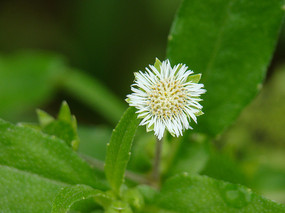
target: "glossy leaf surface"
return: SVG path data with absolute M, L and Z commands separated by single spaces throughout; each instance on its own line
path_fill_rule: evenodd
M 113 131 L 110 142 L 107 147 L 106 160 L 105 170 L 106 176 L 111 186 L 116 193 L 120 194 L 120 188 L 123 182 L 124 176 L 125 171 L 130 157 L 130 153 L 134 136 L 137 128 L 139 124 L 139 120 L 135 111 L 137 110 L 133 107 L 129 107 L 123 115 L 120 121 L 116 127 Z
M 252 100 L 258 91 L 263 80 L 274 50 L 277 40 L 284 13 L 282 9 L 283 0 L 247 0 L 243 1 L 239 0 L 209 0 L 205 1 L 195 0 L 184 0 L 173 23 L 168 44 L 167 56 L 170 60 L 172 64 L 183 63 L 187 64 L 195 73 L 202 73 L 201 83 L 204 83 L 208 93 L 202 96 L 205 115 L 200 117 L 198 120 L 199 125 L 195 129 L 213 136 L 220 133 L 236 119 L 242 109 Z

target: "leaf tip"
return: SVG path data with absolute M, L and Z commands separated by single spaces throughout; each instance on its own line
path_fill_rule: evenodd
M 49 124 L 53 121 L 54 121 L 54 118 L 46 112 L 40 109 L 36 109 L 36 113 L 41 127 L 44 127 Z
M 72 122 L 72 118 L 70 109 L 66 101 L 63 101 L 61 105 L 60 110 L 58 115 L 58 119 L 61 120 L 65 121 Z

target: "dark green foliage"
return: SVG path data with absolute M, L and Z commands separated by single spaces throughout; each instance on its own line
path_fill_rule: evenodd
M 99 190 L 94 189 L 91 187 L 83 185 L 74 185 L 76 186 L 71 186 L 63 188 L 62 188 L 56 196 L 53 202 L 52 207 L 52 213 L 63 213 L 67 212 L 74 203 L 83 200 L 90 198 L 92 198 L 102 205 L 103 206 L 108 206 L 111 201 L 111 197 L 110 199 L 107 194 Z
M 136 130 L 140 122 L 134 107 L 128 107 L 112 133 L 110 126 L 80 127 L 77 132 L 77 121 L 64 101 L 56 118 L 41 110 L 37 110 L 39 125 L 27 123 L 15 125 L 0 119 L 0 213 L 46 213 L 84 212 L 129 213 L 133 212 L 156 213 L 200 213 L 214 213 L 229 212 L 236 213 L 285 212 L 285 206 L 266 199 L 242 185 L 265 191 L 272 197 L 269 193 L 284 189 L 284 172 L 279 165 L 270 165 L 265 158 L 262 165 L 248 164 L 250 157 L 258 158 L 258 153 L 268 153 L 262 156 L 282 158 L 271 162 L 284 162 L 282 155 L 267 144 L 260 144 L 262 140 L 253 145 L 245 145 L 253 138 L 239 134 L 248 131 L 241 128 L 236 129 L 236 137 L 225 138 L 231 143 L 225 146 L 215 137 L 231 124 L 237 117 L 241 111 L 254 97 L 260 89 L 273 53 L 284 14 L 284 0 L 184 0 L 174 20 L 168 42 L 167 55 L 172 64 L 185 63 L 195 72 L 188 80 L 197 83 L 201 80 L 207 90 L 202 102 L 204 115 L 198 119 L 198 126 L 194 125 L 195 133 L 191 130 L 183 132 L 184 137 L 174 138 L 166 133 L 164 138 L 157 178 L 153 175 L 155 155 L 156 139 L 152 132 L 145 134 L 145 128 L 135 137 Z M 110 123 L 117 123 L 125 107 L 123 103 L 98 81 L 78 69 L 70 68 L 60 56 L 38 52 L 24 52 L 0 58 L 0 114 L 5 118 L 12 118 L 50 100 L 55 91 L 63 91 L 100 114 Z M 254 122 L 258 121 L 255 116 L 259 113 L 263 114 L 264 118 L 258 128 L 252 128 L 259 134 L 277 128 L 282 130 L 282 126 L 267 119 L 271 117 L 276 121 L 282 117 L 283 111 L 270 112 L 281 103 L 282 95 L 278 97 L 278 101 L 273 100 L 270 94 L 265 94 L 263 98 L 271 103 L 260 112 L 250 113 Z M 282 146 L 283 134 L 275 135 L 274 143 Z M 157 58 L 154 66 L 159 70 L 160 62 Z M 245 122 L 245 128 L 250 128 L 255 124 Z M 134 156 L 127 168 L 132 151 Z M 242 148 L 250 146 L 246 151 L 241 152 Z M 108 57 L 108 64 L 113 61 Z M 106 72 L 101 67 L 99 72 Z M 279 94 L 283 87 L 278 87 Z M 120 80 L 111 78 L 112 82 Z
M 53 200 L 56 194 L 61 188 L 67 186 L 62 182 L 51 180 L 33 173 L 6 166 L 0 165 L 0 198 L 0 212 L 11 213 L 50 213 Z
M 169 38 L 167 55 L 172 64 L 185 63 L 195 72 L 202 73 L 201 82 L 205 84 L 205 88 L 207 92 L 203 97 L 203 111 L 206 115 L 198 119 L 199 125 L 194 128 L 202 132 L 211 135 L 215 135 L 221 132 L 233 122 L 241 111 L 253 98 L 257 93 L 263 80 L 275 47 L 284 13 L 282 9 L 283 0 L 248 0 L 244 1 L 228 0 L 211 0 L 207 1 L 193 0 L 184 0 L 178 12 L 173 24 Z
M 5 56 L 0 56 L 0 102 L 1 100 L 0 109 L 0 114 L 2 118 L 13 118 L 13 116 L 21 113 L 29 109 L 34 108 L 46 101 L 51 97 L 61 78 L 65 72 L 65 67 L 64 60 L 60 56 L 52 54 L 40 52 L 26 52 L 20 52 L 13 55 Z
M 248 189 L 242 186 L 228 183 L 209 178 L 205 176 L 191 176 L 186 173 L 185 174 L 176 176 L 166 181 L 159 195 L 157 195 L 155 203 L 163 209 L 174 213 L 187 212 L 215 213 L 226 212 L 240 213 L 273 212 L 279 213 L 284 212 L 285 206 L 267 200 Z
M 78 183 L 89 185 L 99 189 L 104 189 L 106 188 L 105 184 L 96 178 L 96 174 L 87 163 L 82 160 L 73 150 L 66 146 L 65 142 L 55 137 L 44 134 L 39 131 L 26 127 L 13 125 L 0 119 L 0 165 L 3 165 L 32 173 L 51 179 L 71 184 L 80 184 Z

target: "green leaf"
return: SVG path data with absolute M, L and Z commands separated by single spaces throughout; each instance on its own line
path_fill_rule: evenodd
M 105 183 L 98 179 L 94 170 L 73 151 L 65 144 L 65 142 L 53 136 L 49 136 L 31 128 L 22 126 L 16 126 L 0 119 L 0 165 L 5 165 L 9 167 L 36 174 L 46 178 L 63 182 L 70 184 L 83 184 L 91 186 L 98 189 L 106 189 Z M 0 180 L 1 182 L 1 175 Z
M 204 101 L 203 103 L 205 115 L 199 119 L 197 129 L 202 132 L 212 135 L 218 134 L 233 122 L 237 117 L 243 108 L 252 100 L 258 91 L 259 86 L 263 80 L 275 46 L 284 13 L 282 9 L 283 0 L 246 0 L 242 1 L 228 0 L 208 0 L 204 1 L 196 0 L 184 0 L 173 23 L 169 39 L 167 54 L 168 57 L 173 64 L 181 63 L 186 63 L 190 69 L 203 74 L 201 81 L 205 84 L 207 92 L 203 97 Z
M 55 55 L 49 53 L 26 51 L 24 52 L 20 52 L 10 55 L 4 56 L 0 56 L 0 108 L 0 114 L 2 118 L 13 119 L 18 115 L 43 103 L 50 99 L 59 81 L 65 72 L 66 71 L 64 60 L 61 56 Z
M 111 198 L 106 195 L 107 194 L 99 190 L 94 189 L 91 187 L 84 185 L 74 185 L 76 186 L 71 186 L 63 188 L 59 192 L 56 196 L 52 204 L 52 213 L 64 213 L 68 212 L 68 211 L 74 203 L 83 200 L 90 198 L 92 198 L 103 207 L 107 207 L 110 203 L 111 202 Z
M 218 213 L 222 212 L 243 213 L 260 213 L 273 212 L 280 213 L 285 211 L 285 206 L 280 204 L 275 203 L 260 196 L 243 186 L 220 181 L 204 176 L 189 176 L 186 172 L 185 174 L 176 176 L 166 181 L 161 190 L 160 194 L 156 196 L 155 203 L 156 205 L 171 212 L 181 213 L 180 212 Z
M 39 213 L 37 212 L 46 213 L 50 213 L 51 209 L 51 204 L 53 199 L 56 194 L 61 188 L 67 186 L 64 183 L 52 180 L 27 172 L 5 166 L 0 165 L 0 212 L 11 213 Z
M 49 134 L 49 135 L 53 135 L 65 141 L 68 146 L 72 147 L 75 152 L 78 148 L 79 144 L 79 139 L 77 131 L 77 122 L 75 116 L 71 115 L 71 113 L 68 105 L 64 100 L 59 111 L 58 117 L 56 120 L 51 116 L 44 112 L 40 110 L 37 111 L 38 115 L 39 122 L 41 126 L 43 132 Z
M 64 121 L 59 120 L 55 120 L 42 129 L 43 132 L 47 134 L 55 136 L 65 141 L 68 146 L 73 148 L 73 150 L 77 150 L 79 143 L 79 139 L 76 131 L 74 131 L 74 130 L 70 124 Z
M 94 78 L 92 78 L 81 71 L 73 69 L 65 78 L 63 82 L 63 89 L 67 91 L 72 96 L 74 96 L 93 109 L 99 112 L 107 119 L 111 122 L 116 123 L 120 118 L 125 109 L 125 105 L 117 97 L 112 94 L 108 88 L 107 88 Z
M 124 174 L 130 157 L 130 153 L 134 136 L 137 128 L 139 124 L 139 120 L 135 111 L 137 110 L 133 107 L 129 107 L 123 115 L 121 119 L 116 127 L 113 131 L 110 142 L 107 146 L 106 161 L 105 170 L 106 176 L 111 186 L 115 193 L 120 194 L 120 188 L 123 182 Z

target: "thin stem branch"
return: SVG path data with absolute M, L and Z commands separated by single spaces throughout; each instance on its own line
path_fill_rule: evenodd
M 91 167 L 94 168 L 95 168 L 103 172 L 104 172 L 104 162 L 94 158 L 87 155 L 85 155 L 81 153 L 79 153 L 79 156 L 88 162 Z M 142 184 L 150 184 L 150 181 L 141 175 L 130 171 L 127 171 L 126 169 L 125 174 L 126 178 L 137 183 Z
M 80 153 L 77 154 L 83 159 L 93 168 L 95 168 L 99 170 L 104 172 L 104 162 L 102 162 L 102 161 L 87 155 Z
M 158 183 L 160 182 L 160 164 L 161 160 L 162 144 L 163 144 L 162 140 L 157 139 L 156 143 L 156 147 L 154 160 L 153 165 L 152 177 L 155 182 Z

